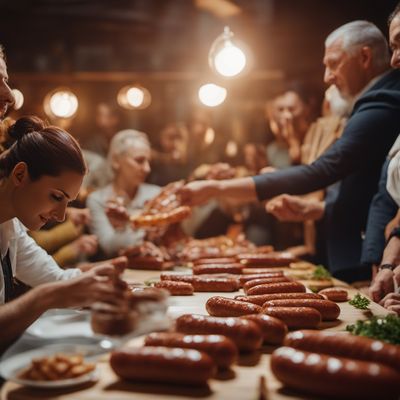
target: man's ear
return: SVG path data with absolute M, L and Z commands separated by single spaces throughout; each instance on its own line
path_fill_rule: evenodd
M 360 62 L 364 69 L 368 69 L 371 66 L 372 62 L 372 51 L 370 47 L 366 46 L 365 46 L 361 49 L 360 56 Z
M 16 164 L 11 173 L 11 177 L 12 181 L 16 187 L 21 186 L 29 177 L 27 164 L 24 162 L 20 162 Z

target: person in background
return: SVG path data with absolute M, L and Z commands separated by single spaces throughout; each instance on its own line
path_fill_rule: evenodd
M 361 235 L 365 228 L 369 206 L 377 186 L 380 170 L 386 155 L 393 144 L 400 130 L 400 70 L 389 71 L 389 53 L 385 37 L 375 25 L 366 21 L 355 21 L 339 27 L 326 38 L 324 59 L 325 69 L 324 79 L 327 84 L 335 84 L 342 96 L 352 101 L 354 105 L 351 115 L 341 137 L 324 153 L 311 164 L 292 167 L 286 169 L 249 178 L 220 181 L 191 182 L 182 189 L 182 195 L 188 204 L 200 204 L 214 197 L 235 197 L 241 200 L 266 200 L 283 193 L 292 194 L 305 194 L 327 187 L 340 180 L 340 185 L 334 196 L 326 200 L 324 213 L 327 239 L 327 252 L 328 266 L 333 276 L 348 282 L 370 279 L 371 270 L 360 265 L 362 239 Z
M 159 187 L 145 182 L 150 170 L 151 147 L 146 134 L 133 130 L 125 130 L 116 134 L 111 141 L 108 156 L 108 163 L 113 172 L 113 178 L 112 183 L 99 190 L 92 192 L 87 199 L 87 205 L 90 210 L 92 219 L 90 226 L 90 231 L 98 237 L 100 247 L 107 256 L 116 254 L 121 250 L 142 242 L 145 234 L 143 230 L 133 228 L 129 222 L 129 215 L 140 213 L 146 201 L 156 196 L 160 191 Z M 109 218 L 109 210 L 118 206 L 124 210 L 119 218 Z
M 71 207 L 67 207 L 66 214 L 66 221 L 49 229 L 36 231 L 30 231 L 29 234 L 36 242 L 41 247 L 47 251 L 52 256 L 59 266 L 63 268 L 75 266 L 80 267 L 77 263 L 87 261 L 87 258 L 96 254 L 98 247 L 98 241 L 96 235 L 87 234 L 83 233 L 84 229 L 90 223 L 90 213 L 88 208 L 82 209 Z
M 299 164 L 301 160 L 301 147 L 312 120 L 312 114 L 311 97 L 303 85 L 293 83 L 289 85 L 277 96 L 267 103 L 266 112 L 271 131 L 274 135 L 274 140 L 267 145 L 267 160 L 270 167 L 282 169 L 295 164 Z
M 188 146 L 188 131 L 184 124 L 180 123 L 169 123 L 160 131 L 159 144 L 160 150 L 152 150 L 152 169 L 149 181 L 155 184 L 162 186 L 175 181 L 187 178 L 190 172 L 188 168 L 188 158 L 187 154 Z

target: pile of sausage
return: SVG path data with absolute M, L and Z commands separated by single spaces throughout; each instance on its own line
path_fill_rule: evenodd
M 191 212 L 190 207 L 182 205 L 180 197 L 178 193 L 180 189 L 184 184 L 184 181 L 177 181 L 165 186 L 159 195 L 146 203 L 140 215 L 131 216 L 130 220 L 137 227 L 154 227 L 173 224 L 181 221 L 189 216 Z
M 284 346 L 274 351 L 271 357 L 271 369 L 275 376 L 286 386 L 308 394 L 338 398 L 387 399 L 398 399 L 400 395 L 400 347 L 365 337 L 355 336 L 342 332 L 314 331 L 303 330 L 289 333 L 284 340 Z

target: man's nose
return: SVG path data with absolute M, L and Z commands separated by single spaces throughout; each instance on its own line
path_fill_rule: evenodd
M 334 81 L 335 77 L 331 70 L 329 68 L 325 68 L 324 77 L 324 82 L 329 85 L 334 84 Z

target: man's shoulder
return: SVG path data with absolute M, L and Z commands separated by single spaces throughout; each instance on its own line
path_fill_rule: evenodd
M 366 108 L 374 107 L 394 109 L 397 111 L 400 110 L 400 70 L 392 70 L 379 79 L 371 88 L 364 93 L 356 103 L 353 110 L 353 114 Z

